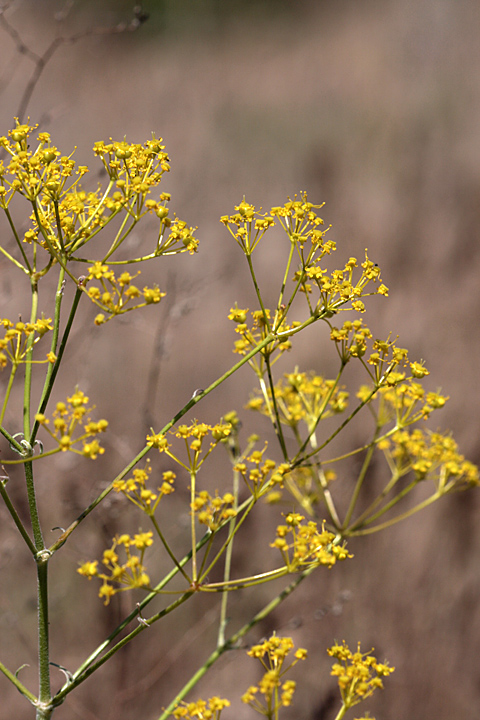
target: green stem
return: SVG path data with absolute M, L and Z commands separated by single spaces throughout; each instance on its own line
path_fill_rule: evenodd
M 9 671 L 4 664 L 0 662 L 0 672 L 2 672 L 18 690 L 24 696 L 33 704 L 37 703 L 37 698 L 18 680 L 17 676 Z
M 390 520 L 370 528 L 355 530 L 349 534 L 352 536 L 360 536 L 370 534 L 390 527 L 397 523 L 410 517 L 421 510 L 422 510 L 430 505 L 442 496 L 437 493 L 434 494 L 414 507 L 398 516 Z
M 129 219 L 134 216 L 131 214 L 133 205 L 133 202 L 130 207 L 124 206 L 126 210 L 125 216 L 118 231 L 114 240 L 110 248 L 107 253 L 103 258 L 102 263 L 105 263 L 108 259 L 115 251 L 123 241 L 128 234 L 133 228 L 136 223 L 135 221 L 132 225 L 122 238 L 121 234 Z
M 105 226 L 100 223 L 99 227 L 95 230 L 86 238 L 84 236 L 85 231 L 94 221 L 99 214 L 105 203 L 110 191 L 114 184 L 114 180 L 110 179 L 109 183 L 103 195 L 101 200 L 87 222 L 83 225 L 79 231 L 79 238 L 72 243 L 69 254 L 72 255 L 77 250 L 92 239 L 96 234 L 102 230 Z M 112 222 L 113 218 L 122 210 L 120 208 L 118 211 L 114 211 L 108 218 L 108 222 Z
M 275 418 L 273 424 L 274 429 L 282 451 L 285 462 L 288 460 L 288 454 L 279 413 L 277 401 L 273 379 L 271 370 L 271 366 L 269 357 L 265 358 L 271 395 Z
M 182 574 L 186 581 L 190 584 L 192 582 L 185 571 L 184 571 L 182 566 L 175 556 L 165 538 L 158 524 L 154 515 L 149 515 L 151 521 L 164 547 L 177 569 Z
M 248 263 L 249 269 L 255 289 L 259 304 L 262 311 L 264 321 L 269 333 L 271 330 L 270 323 L 268 317 L 267 312 L 264 306 L 259 287 L 256 278 L 255 272 L 253 266 L 251 255 L 247 253 L 246 258 Z
M 233 549 L 233 538 L 235 533 L 236 516 L 229 521 L 228 534 L 232 539 L 228 544 L 225 553 L 224 582 L 229 582 L 231 575 L 231 568 Z M 225 643 L 225 630 L 227 623 L 228 592 L 223 592 L 222 597 L 220 611 L 219 626 L 217 642 L 217 648 Z M 239 485 L 239 475 L 238 471 L 233 471 L 233 488 L 234 502 L 232 506 L 236 513 L 238 509 Z
M 116 637 L 137 617 L 139 617 L 143 609 L 154 599 L 158 597 L 158 593 L 169 584 L 172 579 L 178 574 L 179 568 L 175 567 L 167 574 L 143 600 L 137 604 L 137 608 L 128 615 L 106 639 L 95 650 L 82 664 L 74 674 L 76 678 L 82 675 L 86 670 L 101 654 Z M 191 560 L 191 551 L 179 562 L 180 569 Z M 209 534 L 205 534 L 198 544 L 197 551 L 209 540 Z M 60 692 L 62 697 L 66 694 L 66 690 L 70 683 L 68 683 Z
M 27 343 L 27 347 L 25 355 L 25 372 L 24 395 L 23 422 L 23 431 L 25 439 L 30 438 L 30 415 L 32 375 L 33 366 L 31 361 L 33 353 L 34 333 L 32 333 L 28 336 Z M 32 301 L 30 319 L 30 323 L 34 324 L 36 322 L 38 307 L 38 289 L 36 280 L 31 279 Z
M 25 449 L 6 429 L 0 426 L 0 434 L 2 434 L 12 447 L 12 449 L 15 449 L 20 455 L 24 455 Z
M 289 274 L 294 252 L 295 246 L 295 242 L 293 242 L 291 236 L 287 231 L 290 241 L 290 249 L 289 254 L 281 287 L 279 298 L 277 304 L 277 308 L 280 308 L 283 302 L 283 297 L 288 279 Z
M 159 434 L 164 435 L 174 425 L 198 402 L 204 397 L 216 388 L 245 364 L 256 354 L 272 341 L 273 336 L 268 335 L 265 339 L 207 388 L 204 392 L 193 397 L 187 403 L 162 429 Z M 116 477 L 104 490 L 77 518 L 62 534 L 54 544 L 48 549 L 53 553 L 61 547 L 76 528 L 105 497 L 110 493 L 116 480 L 123 479 L 135 466 L 152 448 L 147 444 L 138 454 Z M 306 324 L 310 324 L 311 320 L 309 319 Z
M 50 672 L 49 649 L 49 631 L 48 608 L 48 566 L 49 554 L 47 552 L 37 554 L 38 607 L 38 642 L 39 664 L 39 701 L 47 707 L 51 701 Z
M 236 633 L 231 636 L 224 644 L 219 647 L 212 653 L 204 664 L 192 677 L 180 691 L 157 720 L 166 720 L 173 712 L 175 708 L 186 696 L 219 658 L 222 654 L 231 649 L 257 624 L 265 618 L 283 602 L 314 569 L 312 566 L 304 571 L 275 598 L 271 601 L 258 613 Z
M 200 580 L 203 581 L 203 578 L 207 577 L 220 558 L 224 555 L 226 549 L 230 546 L 233 541 L 233 537 L 237 533 L 251 511 L 256 502 L 256 498 L 252 497 L 246 499 L 238 509 L 237 507 L 238 513 L 244 511 L 241 520 L 237 521 L 238 515 L 234 518 L 233 531 L 231 531 L 232 521 L 225 521 L 225 523 L 219 527 L 216 534 L 228 523 L 229 527 L 229 533 L 224 543 L 218 550 L 213 560 L 211 560 L 209 566 L 204 570 Z
M 395 504 L 402 497 L 409 492 L 417 484 L 416 481 L 410 484 L 398 495 L 393 498 L 389 503 L 374 514 L 372 514 L 373 512 L 385 498 L 394 487 L 403 475 L 401 472 L 394 472 L 390 480 L 381 492 L 369 506 L 364 511 L 360 516 L 356 518 L 352 528 L 362 527 L 365 524 L 371 523 L 383 514 Z M 346 523 L 344 527 L 348 527 Z
M 60 536 L 55 543 L 50 546 L 49 551 L 52 554 L 58 550 L 66 541 L 71 534 L 76 528 L 95 508 L 112 490 L 115 482 L 124 478 L 147 453 L 151 450 L 150 446 L 145 446 L 141 451 L 116 477 L 92 503 L 86 508 L 82 512 L 76 519 Z
M 13 505 L 7 492 L 4 482 L 0 481 L 0 494 L 21 535 L 25 541 L 32 555 L 35 555 L 36 549 L 29 535 Z
M 338 530 L 341 524 L 337 511 L 324 474 L 322 467 L 317 464 L 313 467 L 316 471 L 316 476 L 319 481 L 324 501 L 336 530 Z
M 373 439 L 365 457 L 362 467 L 358 476 L 354 490 L 351 497 L 349 505 L 342 527 L 344 529 L 348 527 L 358 500 L 363 483 L 375 449 L 375 445 L 380 429 L 377 427 L 375 431 Z
M 0 247 L 0 252 L 11 262 L 26 274 L 29 275 L 30 271 L 26 268 L 18 261 L 11 255 L 1 246 Z
M 1 411 L 0 416 L 0 427 L 3 423 L 4 417 L 10 396 L 11 391 L 18 366 L 15 362 L 12 366 L 9 378 Z
M 25 473 L 25 477 L 30 516 L 36 550 L 38 552 L 44 550 L 45 548 L 39 517 L 35 493 L 33 474 L 33 468 L 31 460 L 24 463 Z
M 196 480 L 196 472 L 192 471 L 190 474 L 190 499 L 191 511 L 190 526 L 192 550 L 192 583 L 196 583 L 198 578 L 197 569 L 196 540 L 196 518 L 194 510 Z
M 322 418 L 326 408 L 335 391 L 338 386 L 341 376 L 345 367 L 345 363 L 342 362 L 340 369 L 334 382 L 323 402 L 315 421 L 310 429 L 307 437 L 303 443 L 296 456 L 297 457 L 302 454 L 310 441 L 314 438 L 316 429 Z M 319 448 L 315 446 L 313 454 L 326 445 L 336 435 L 332 435 L 324 445 Z M 359 408 L 351 414 L 347 420 L 349 422 L 360 408 Z M 345 423 L 341 425 L 342 429 L 346 423 Z M 312 447 L 315 445 L 312 441 Z
M 67 342 L 82 293 L 81 289 L 77 287 L 70 313 L 60 344 L 54 365 L 49 367 L 45 380 L 44 386 L 38 408 L 38 413 L 44 413 L 48 403 L 62 359 Z M 55 353 L 58 337 L 61 305 L 63 297 L 62 286 L 64 275 L 63 268 L 60 275 L 56 296 L 55 311 L 54 336 L 52 339 L 51 351 Z M 39 422 L 35 421 L 31 435 L 30 444 L 33 445 L 39 428 Z
M 291 469 L 293 469 L 305 462 L 305 461 L 319 452 L 325 447 L 345 428 L 364 406 L 368 404 L 374 395 L 378 392 L 379 386 L 376 386 L 369 394 L 366 399 L 362 401 L 327 439 L 320 445 L 311 452 L 306 455 L 300 456 L 303 447 L 304 450 L 305 443 L 296 455 L 291 462 Z
M 114 654 L 142 632 L 150 628 L 156 622 L 173 611 L 193 595 L 195 591 L 190 591 L 185 593 L 179 598 L 161 611 L 146 620 L 142 619 L 138 626 L 109 650 L 100 658 L 95 662 L 84 669 L 79 668 L 71 677 L 68 683 L 57 693 L 53 699 L 53 706 L 59 705 L 70 692 L 83 682 L 111 658 Z M 138 615 L 138 609 L 132 616 Z
M 336 716 L 334 720 L 342 720 L 344 717 L 348 709 L 348 707 L 344 704 L 342 704 L 342 706 L 340 710 Z
M 12 232 L 14 236 L 19 249 L 24 261 L 26 268 L 19 263 L 14 258 L 9 256 L 6 252 L 2 250 L 6 256 L 20 268 L 24 271 L 31 275 L 32 271 L 32 268 L 29 262 L 21 241 L 19 237 L 8 208 L 3 208 L 6 215 Z

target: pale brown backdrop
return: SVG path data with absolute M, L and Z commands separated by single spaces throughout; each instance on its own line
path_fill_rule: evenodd
M 468 458 L 479 463 L 478 421 L 480 158 L 480 6 L 476 0 L 346 0 L 282 2 L 164 1 L 143 4 L 151 18 L 136 33 L 93 35 L 58 48 L 34 89 L 27 111 L 67 154 L 75 144 L 79 163 L 94 162 L 91 151 L 94 140 L 110 138 L 142 142 L 154 131 L 165 139 L 173 167 L 164 184 L 178 215 L 197 227 L 201 244 L 198 256 L 161 260 L 143 273 L 170 293 L 161 306 L 135 318 L 110 323 L 100 334 L 92 325 L 92 309 L 85 308 L 77 324 L 58 392 L 70 392 L 76 382 L 94 399 L 100 415 L 111 420 L 106 453 L 97 463 L 58 461 L 54 476 L 38 471 L 38 492 L 47 527 L 67 525 L 141 446 L 149 425 L 161 427 L 198 387 L 205 387 L 232 363 L 233 332 L 225 316 L 235 301 L 246 307 L 253 298 L 240 252 L 218 220 L 243 198 L 266 209 L 305 189 L 313 202 L 326 202 L 323 214 L 338 248 L 339 264 L 369 248 L 370 257 L 381 266 L 391 298 L 371 303 L 369 323 L 379 336 L 391 332 L 432 371 L 427 386 L 452 396 L 447 408 L 432 421 L 452 430 Z M 286 719 L 331 720 L 338 704 L 324 649 L 336 639 L 374 648 L 397 668 L 385 691 L 367 706 L 378 719 L 441 720 L 478 717 L 480 698 L 480 534 L 477 527 L 478 493 L 472 492 L 448 499 L 414 519 L 374 538 L 352 542 L 355 562 L 315 576 L 247 641 L 275 629 L 309 648 L 310 658 L 297 674 L 298 692 Z M 216 632 L 204 598 L 179 613 L 178 624 L 151 629 L 55 712 L 57 720 L 154 720 L 191 672 L 212 649 Z M 138 525 L 139 517 L 125 518 L 125 506 L 116 502 L 92 515 L 53 565 L 52 660 L 73 670 L 129 606 L 127 598 L 105 610 L 91 587 L 74 572 L 75 562 L 99 555 L 114 533 Z M 20 678 L 35 684 L 34 579 L 32 566 L 3 511 L 0 532 L 0 656 L 13 670 L 27 661 Z M 25 0 L 11 4 L 5 15 L 29 50 L 41 55 L 57 33 L 66 38 L 93 27 L 114 27 L 131 18 L 132 2 L 75 3 L 60 26 L 53 17 L 68 6 L 61 2 Z M 10 128 L 33 70 L 32 61 L 0 27 L 0 135 Z M 227 656 L 192 694 L 231 696 L 235 707 L 224 717 L 253 718 L 237 697 L 257 675 L 238 653 Z M 244 371 L 199 406 L 197 416 L 213 423 L 223 412 L 245 404 L 253 379 Z M 282 370 L 294 363 L 327 375 L 335 368 L 323 335 L 312 333 Z M 24 290 L 0 258 L 0 315 L 7 318 L 27 309 Z M 232 630 L 249 608 L 257 611 L 270 595 L 267 587 L 232 600 Z M 28 718 L 32 715 L 16 692 L 0 677 L 0 694 L 6 717 Z M 267 285 L 282 262 L 272 241 L 255 258 Z M 174 498 L 180 516 L 170 531 L 181 539 L 186 519 L 186 489 Z M 258 549 L 269 543 L 271 523 L 250 529 Z M 12 494 L 21 502 L 20 477 L 11 472 Z M 132 239 L 139 247 L 148 248 L 148 229 Z M 248 566 L 239 558 L 239 573 Z

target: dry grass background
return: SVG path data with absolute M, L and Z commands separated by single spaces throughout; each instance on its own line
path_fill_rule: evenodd
M 339 263 L 365 249 L 381 267 L 391 298 L 371 303 L 369 324 L 379 336 L 392 331 L 431 371 L 430 388 L 439 387 L 453 399 L 433 421 L 451 429 L 469 459 L 479 463 L 478 422 L 480 159 L 480 6 L 476 0 L 347 0 L 324 2 L 158 2 L 144 3 L 152 18 L 137 33 L 93 36 L 61 47 L 49 62 L 34 91 L 27 112 L 66 154 L 75 143 L 78 163 L 92 162 L 92 142 L 110 137 L 141 142 L 154 131 L 164 138 L 173 164 L 165 184 L 178 215 L 197 227 L 201 245 L 199 256 L 160 260 L 143 275 L 170 292 L 159 308 L 97 331 L 92 325 L 92 309 L 86 308 L 76 327 L 58 395 L 78 383 L 96 402 L 99 414 L 111 421 L 107 453 L 96 463 L 57 462 L 54 477 L 38 470 L 39 496 L 47 526 L 66 525 L 141 446 L 147 426 L 161 427 L 198 387 L 205 387 L 232 363 L 233 333 L 225 315 L 235 301 L 246 307 L 252 296 L 239 252 L 217 219 L 245 197 L 266 209 L 305 189 L 313 202 L 327 202 L 323 212 L 337 246 Z M 480 700 L 480 535 L 477 527 L 478 495 L 472 492 L 448 499 L 422 515 L 376 537 L 351 543 L 356 561 L 313 577 L 247 640 L 252 641 L 275 628 L 309 648 L 310 660 L 300 669 L 297 699 L 285 719 L 319 720 L 334 718 L 336 691 L 324 650 L 336 638 L 374 648 L 397 668 L 385 691 L 368 706 L 378 719 L 441 720 L 477 717 Z M 214 621 L 203 598 L 180 612 L 178 622 L 148 631 L 55 712 L 60 720 L 153 719 L 214 645 Z M 124 518 L 124 504 L 113 501 L 88 519 L 52 566 L 52 660 L 72 669 L 92 650 L 130 604 L 127 598 L 105 610 L 71 564 L 100 554 L 114 533 L 139 520 Z M 11 669 L 29 661 L 20 678 L 35 682 L 34 593 L 32 566 L 1 511 L 0 653 Z M 52 17 L 65 3 L 24 1 L 11 4 L 7 17 L 30 49 L 41 54 L 58 31 L 65 37 L 93 26 L 112 26 L 130 16 L 131 2 L 78 3 L 59 28 Z M 11 37 L 0 27 L 0 129 L 6 134 L 33 69 L 27 56 L 19 54 Z M 256 675 L 235 651 L 195 689 L 194 696 L 218 693 L 236 698 Z M 245 402 L 253 380 L 245 371 L 199 405 L 198 413 L 206 422 Z M 294 363 L 327 375 L 335 369 L 322 333 L 311 333 L 282 370 Z M 25 292 L 2 259 L 0 263 L 0 315 L 12 317 L 25 305 Z M 281 265 L 281 253 L 273 240 L 258 251 L 257 261 L 267 289 Z M 244 593 L 232 601 L 232 630 L 245 612 L 261 608 L 270 589 Z M 32 717 L 19 696 L 0 678 L 3 717 Z M 243 552 L 259 554 L 271 535 L 271 521 L 267 517 L 249 530 L 253 545 Z M 174 501 L 179 513 L 170 530 L 180 544 L 184 532 L 186 495 L 179 490 Z M 232 717 L 247 718 L 253 714 L 236 702 Z M 148 248 L 147 230 L 132 240 Z M 238 572 L 251 560 L 239 557 Z

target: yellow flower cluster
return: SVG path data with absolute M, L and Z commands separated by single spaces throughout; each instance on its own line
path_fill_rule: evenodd
M 292 660 L 287 663 L 287 658 L 294 647 L 293 641 L 290 637 L 281 638 L 274 635 L 262 643 L 252 647 L 247 653 L 251 657 L 258 659 L 266 671 L 257 685 L 249 687 L 247 691 L 242 697 L 242 702 L 250 705 L 254 710 L 267 717 L 277 717 L 278 710 L 282 707 L 290 706 L 296 685 L 293 680 L 282 680 L 286 673 L 301 660 L 307 659 L 307 650 L 300 648 L 296 650 Z M 263 696 L 262 700 L 258 699 L 258 694 Z
M 314 373 L 299 372 L 297 368 L 291 373 L 284 373 L 284 379 L 279 380 L 274 389 L 276 404 L 281 422 L 291 427 L 296 431 L 300 422 L 305 422 L 309 430 L 315 427 L 319 420 L 327 418 L 344 411 L 348 405 L 348 393 L 343 388 L 339 388 L 334 380 L 326 379 Z M 251 398 L 246 407 L 272 417 L 272 394 L 269 388 L 268 393 L 268 404 L 258 390 L 252 398 Z
M 101 160 L 109 177 L 113 179 L 126 197 L 132 194 L 141 195 L 146 193 L 148 189 L 158 184 L 163 174 L 170 170 L 168 154 L 164 152 L 165 146 L 161 144 L 163 140 L 152 137 L 152 140 L 146 142 L 144 146 L 137 144 L 130 144 L 125 141 L 111 141 L 107 143 L 101 141 L 94 143 L 94 152 Z
M 426 432 L 420 429 L 408 430 L 404 429 L 395 433 L 391 437 L 382 441 L 379 446 L 384 452 L 395 471 L 400 476 L 413 470 L 417 480 L 431 479 L 439 496 L 452 491 L 480 485 L 479 469 L 458 452 L 458 445 L 451 436 L 442 434 L 438 432 Z
M 11 158 L 7 166 L 0 162 L 0 206 L 7 214 L 13 227 L 9 207 L 15 194 L 20 194 L 32 205 L 31 226 L 24 234 L 23 239 L 26 244 L 36 243 L 48 251 L 52 259 L 37 276 L 45 274 L 51 266 L 53 259 L 60 260 L 70 258 L 121 212 L 125 212 L 125 218 L 109 252 L 108 257 L 121 245 L 137 222 L 147 213 L 157 215 L 160 225 L 155 251 L 146 258 L 187 251 L 191 254 L 197 250 L 198 242 L 194 237 L 194 229 L 178 218 L 171 220 L 165 202 L 170 199 L 169 193 L 162 193 L 158 201 L 148 197 L 161 181 L 163 174 L 169 170 L 168 157 L 161 142 L 154 137 L 143 145 L 125 142 L 95 143 L 94 152 L 102 161 L 110 180 L 106 191 L 99 188 L 91 193 L 80 189 L 79 180 L 90 170 L 85 166 L 76 167 L 71 155 L 63 156 L 51 143 L 50 134 L 43 132 L 38 134 L 38 144 L 32 143 L 31 136 L 37 127 L 17 122 L 16 126 L 7 137 L 0 137 L 0 144 Z M 30 272 L 29 261 L 21 249 L 25 271 Z
M 0 144 L 11 158 L 8 165 L 0 164 L 0 207 L 7 210 L 15 193 L 23 195 L 27 199 L 33 202 L 41 196 L 43 201 L 48 201 L 53 198 L 58 198 L 65 190 L 68 178 L 73 174 L 75 164 L 70 157 L 60 156 L 60 152 L 50 144 L 50 135 L 44 131 L 38 135 L 38 145 L 34 150 L 30 149 L 29 136 L 39 126 L 20 125 L 17 120 L 17 126 L 9 132 L 9 137 L 0 136 Z M 79 176 L 87 173 L 87 168 L 81 167 L 78 171 Z
M 263 457 L 266 447 L 266 445 L 263 451 L 255 450 L 243 461 L 237 462 L 234 466 L 234 470 L 239 473 L 253 496 L 257 499 L 276 487 L 283 488 L 284 477 L 289 471 L 290 467 L 286 462 L 278 465 L 273 460 Z
M 33 323 L 26 323 L 19 321 L 15 323 L 7 319 L 0 319 L 0 328 L 4 328 L 4 334 L 0 341 L 0 369 L 5 368 L 9 360 L 14 365 L 18 365 L 24 359 L 27 352 L 29 339 L 34 332 L 36 335 L 32 344 L 36 344 L 46 332 L 53 329 L 52 320 L 51 318 L 46 319 L 42 317 Z M 56 357 L 53 353 L 49 352 L 44 362 L 55 362 Z
M 229 216 L 222 216 L 221 221 L 229 230 L 246 255 L 250 255 L 258 244 L 269 228 L 275 225 L 275 217 L 277 217 L 284 230 L 295 244 L 302 250 L 305 243 L 309 242 L 312 246 L 314 252 L 327 245 L 325 252 L 330 252 L 335 249 L 335 243 L 324 243 L 324 236 L 326 231 L 322 232 L 318 228 L 324 224 L 323 220 L 316 215 L 315 211 L 324 205 L 314 205 L 308 201 L 306 193 L 299 199 L 290 200 L 283 206 L 271 208 L 270 213 L 261 214 L 255 207 L 244 200 L 239 205 L 235 207 L 236 213 Z
M 234 494 L 226 493 L 221 498 L 217 493 L 212 497 L 208 491 L 200 491 L 196 495 L 191 507 L 192 511 L 197 517 L 199 522 L 205 525 L 213 532 L 219 528 L 222 523 L 236 515 L 236 511 L 233 506 L 235 502 Z
M 315 521 L 310 521 L 304 524 L 304 516 L 297 513 L 289 513 L 285 518 L 285 524 L 277 527 L 277 536 L 275 540 L 270 546 L 279 549 L 288 572 L 295 572 L 307 567 L 324 565 L 330 568 L 338 561 L 344 560 L 353 557 L 344 546 L 335 544 L 335 535 L 327 531 L 323 524 L 320 532 Z
M 232 427 L 230 423 L 218 423 L 212 426 L 205 423 L 200 423 L 195 420 L 191 425 L 181 425 L 175 430 L 169 433 L 179 439 L 184 440 L 187 454 L 187 458 L 186 462 L 183 461 L 171 451 L 172 444 L 168 440 L 166 436 L 161 434 L 156 434 L 148 435 L 146 439 L 148 445 L 155 448 L 171 457 L 177 464 L 191 472 L 196 472 L 219 442 L 223 441 L 230 435 Z M 205 454 L 201 457 L 204 447 L 204 441 L 209 435 L 211 439 L 208 448 Z
M 321 256 L 317 258 L 307 266 L 305 270 L 300 270 L 295 274 L 294 279 L 301 283 L 302 290 L 308 297 L 313 291 L 313 285 L 319 292 L 319 298 L 315 307 L 315 313 L 329 319 L 338 311 L 352 308 L 358 312 L 365 312 L 365 306 L 360 298 L 372 295 L 388 296 L 388 289 L 382 282 L 375 291 L 365 291 L 370 282 L 376 283 L 380 281 L 380 268 L 369 259 L 365 250 L 365 261 L 361 264 L 362 272 L 358 280 L 354 283 L 353 276 L 354 269 L 358 266 L 357 258 L 351 257 L 347 262 L 343 270 L 334 270 L 329 276 L 326 269 L 320 267 Z M 350 307 L 344 307 L 348 303 Z M 309 299 L 309 306 L 312 307 Z
M 405 377 L 403 373 L 394 372 L 388 378 L 387 386 L 379 389 L 377 396 L 379 405 L 378 414 L 379 425 L 384 425 L 393 420 L 399 428 L 428 418 L 432 411 L 443 408 L 449 398 L 435 392 L 426 392 L 420 383 L 416 382 L 413 378 L 409 378 L 404 382 Z M 372 388 L 368 386 L 362 386 L 357 393 L 359 399 L 364 400 L 370 396 Z M 371 403 L 370 407 L 373 412 L 375 407 Z
M 100 433 L 106 431 L 108 424 L 106 420 L 93 421 L 89 420 L 89 414 L 93 408 L 87 408 L 89 398 L 81 391 L 77 389 L 71 397 L 67 397 L 67 402 L 57 402 L 55 411 L 53 413 L 53 429 L 49 428 L 50 420 L 43 414 L 36 414 L 35 419 L 48 433 L 58 445 L 57 451 L 71 451 L 89 458 L 94 459 L 100 454 L 104 454 L 104 450 L 96 439 L 89 440 Z M 74 446 L 83 441 L 82 450 L 77 450 Z M 76 431 L 81 433 L 74 437 Z
M 246 255 L 250 255 L 258 244 L 269 228 L 275 224 L 274 218 L 267 213 L 263 214 L 257 211 L 254 206 L 248 203 L 244 200 L 237 206 L 235 206 L 236 213 L 230 216 L 223 216 L 219 219 L 229 230 Z
M 240 339 L 234 342 L 234 352 L 241 355 L 245 355 L 259 344 L 271 331 L 271 312 L 268 308 L 264 310 L 251 311 L 252 323 L 250 328 L 246 321 L 248 309 L 243 310 L 236 307 L 231 309 L 228 318 L 236 323 L 235 332 L 240 335 Z M 291 349 L 291 342 L 288 337 L 288 332 L 298 327 L 300 323 L 296 321 L 289 325 L 285 322 L 285 318 L 275 323 L 275 331 L 282 334 L 282 336 L 273 340 L 264 347 L 261 352 L 263 356 L 271 356 L 275 351 L 279 351 L 276 359 L 281 356 L 284 352 Z
M 91 580 L 93 576 L 104 580 L 99 592 L 99 597 L 104 599 L 104 604 L 108 605 L 112 596 L 119 592 L 134 588 L 147 587 L 150 581 L 143 564 L 145 550 L 153 544 L 152 532 L 141 532 L 132 537 L 126 533 L 114 538 L 112 547 L 104 551 L 102 562 L 108 572 L 100 572 L 98 568 L 98 561 L 89 561 L 82 564 L 77 572 Z M 121 563 L 117 550 L 119 546 L 123 547 L 126 558 L 125 562 Z M 137 555 L 134 550 L 138 551 Z
M 186 720 L 219 720 L 223 709 L 230 706 L 230 702 L 226 699 L 222 699 L 215 696 L 206 701 L 199 699 L 199 701 L 187 703 L 182 702 L 173 712 L 173 716 L 178 720 L 183 717 Z
M 365 363 L 364 358 L 367 351 L 367 341 L 373 338 L 370 328 L 364 326 L 361 318 L 353 321 L 345 321 L 341 328 L 331 327 L 330 337 L 335 344 L 341 361 L 344 365 L 352 358 L 359 358 L 366 367 L 370 366 L 369 373 L 377 384 L 383 381 L 392 386 L 401 381 L 406 375 L 392 371 L 400 365 L 406 366 L 408 362 L 408 353 L 406 349 L 397 347 L 394 341 L 375 339 L 372 344 L 372 350 Z M 425 369 L 421 369 L 420 363 L 415 363 L 410 366 L 417 373 L 416 377 L 422 377 L 429 372 Z
M 371 696 L 377 688 L 383 688 L 382 678 L 387 677 L 396 669 L 385 663 L 379 663 L 375 657 L 368 653 L 360 653 L 360 643 L 356 652 L 352 653 L 344 641 L 342 645 L 336 644 L 327 650 L 330 656 L 336 658 L 339 662 L 334 664 L 331 674 L 337 678 L 344 708 L 348 709 Z
M 133 470 L 133 477 L 114 481 L 113 488 L 116 492 L 121 492 L 135 505 L 148 515 L 153 516 L 162 498 L 174 492 L 173 484 L 176 476 L 172 471 L 164 471 L 162 477 L 163 483 L 158 487 L 156 492 L 147 488 L 147 483 L 151 472 L 151 468 L 147 460 L 147 464 L 144 469 L 137 468 Z
M 99 281 L 101 288 L 93 285 L 85 291 L 90 299 L 101 309 L 108 313 L 108 318 L 102 313 L 96 316 L 94 324 L 101 325 L 113 317 L 151 304 L 157 304 L 166 295 L 155 286 L 152 288 L 144 287 L 142 291 L 132 284 L 132 280 L 139 275 L 139 270 L 133 277 L 129 272 L 125 271 L 117 278 L 109 266 L 97 261 L 89 268 L 87 279 Z M 141 302 L 132 305 L 128 304 L 141 298 Z

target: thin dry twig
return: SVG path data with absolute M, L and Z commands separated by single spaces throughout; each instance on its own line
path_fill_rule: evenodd
M 128 32 L 133 32 L 139 29 L 148 19 L 149 15 L 143 10 L 142 6 L 137 4 L 133 8 L 133 18 L 128 22 L 122 22 L 108 27 L 94 26 L 84 31 L 67 36 L 59 35 L 53 39 L 45 51 L 40 55 L 33 51 L 22 39 L 20 34 L 9 21 L 6 16 L 6 12 L 15 4 L 9 1 L 0 8 L 0 26 L 10 37 L 14 42 L 17 53 L 26 57 L 31 60 L 34 66 L 33 71 L 22 95 L 16 116 L 21 124 L 23 122 L 32 96 L 43 72 L 50 61 L 59 48 L 66 44 L 72 45 L 87 37 L 103 35 L 113 35 Z M 67 2 L 64 10 L 54 15 L 57 22 L 63 21 L 68 14 L 73 4 Z

